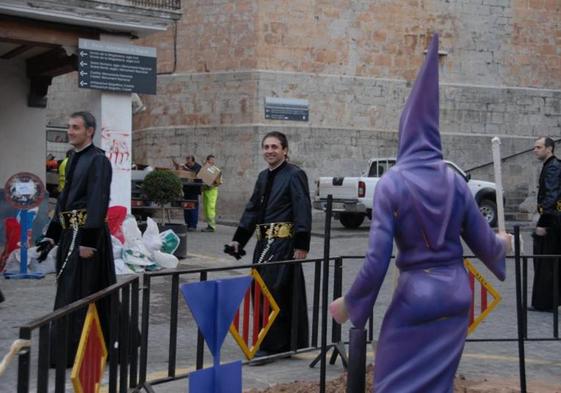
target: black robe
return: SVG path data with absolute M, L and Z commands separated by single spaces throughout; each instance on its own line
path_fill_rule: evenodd
M 561 200 L 561 162 L 553 155 L 544 162 L 540 175 L 538 196 L 537 200 L 540 216 L 537 226 L 546 228 L 547 232 L 546 236 L 538 236 L 534 234 L 534 254 L 561 254 L 561 213 L 556 206 Z M 543 258 L 534 258 L 534 277 L 532 295 L 532 305 L 536 310 L 549 311 L 553 310 L 553 281 L 555 264 L 559 265 L 559 259 Z M 561 267 L 558 267 L 558 279 L 559 299 L 561 299 Z
M 64 189 L 58 199 L 55 214 L 48 228 L 46 237 L 53 239 L 58 245 L 56 267 L 58 279 L 54 309 L 58 309 L 116 283 L 116 278 L 110 233 L 105 220 L 109 202 L 112 167 L 103 150 L 91 145 L 81 151 L 74 153 L 70 156 L 66 171 L 66 181 Z M 67 335 L 67 366 L 72 366 L 82 330 L 86 310 L 70 314 Z M 86 223 L 78 230 L 73 250 L 70 251 L 73 236 L 73 228 L 63 229 L 59 216 L 60 212 L 71 211 L 84 208 L 87 213 Z M 109 342 L 109 328 L 110 302 L 107 298 L 96 303 L 104 335 L 105 341 Z M 56 339 L 56 331 L 61 325 L 57 323 L 51 337 L 51 364 L 54 365 L 54 361 L 59 345 Z M 79 246 L 96 248 L 93 258 L 83 259 L 79 256 Z M 70 253 L 66 266 L 62 266 Z
M 304 171 L 295 165 L 285 162 L 273 171 L 266 169 L 259 174 L 252 196 L 244 211 L 234 238 L 244 248 L 258 224 L 282 222 L 291 222 L 294 226 L 294 236 L 269 242 L 264 239 L 257 241 L 252 262 L 256 264 L 293 259 L 294 249 L 309 250 L 311 227 L 311 205 L 307 177 Z M 279 314 L 259 349 L 272 353 L 290 351 L 291 329 L 292 314 L 296 312 L 297 330 L 296 348 L 308 347 L 308 320 L 305 283 L 301 264 L 290 264 L 258 268 L 259 272 L 280 308 Z M 297 298 L 296 310 L 292 309 L 293 297 Z M 293 282 L 296 277 L 296 288 Z

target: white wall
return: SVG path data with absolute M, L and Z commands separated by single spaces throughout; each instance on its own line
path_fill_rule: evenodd
M 31 108 L 27 106 L 27 97 L 29 89 L 29 81 L 25 74 L 25 61 L 20 62 L 0 60 L 0 79 L 1 83 L 0 96 L 0 188 L 3 188 L 6 181 L 13 174 L 24 171 L 36 174 L 45 182 L 46 137 L 45 133 L 46 109 L 40 108 Z

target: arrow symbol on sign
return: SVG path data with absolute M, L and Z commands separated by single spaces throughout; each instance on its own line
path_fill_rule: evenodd
M 80 71 L 80 76 L 88 75 L 88 73 L 83 71 Z
M 80 66 L 82 66 L 83 67 L 88 65 L 89 64 L 83 61 L 80 61 Z
M 87 82 L 81 81 L 79 82 L 80 86 L 84 86 L 87 85 Z
M 88 53 L 83 51 L 80 51 L 80 55 L 84 57 L 88 56 Z

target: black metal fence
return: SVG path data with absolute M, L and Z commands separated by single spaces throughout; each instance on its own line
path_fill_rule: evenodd
M 30 391 L 31 369 L 37 374 L 36 383 L 36 392 L 41 393 L 48 393 L 51 376 L 49 368 L 54 368 L 54 379 L 55 393 L 62 393 L 67 391 L 68 378 L 67 361 L 67 336 L 69 321 L 77 313 L 84 314 L 89 305 L 104 299 L 109 299 L 111 307 L 108 353 L 109 358 L 108 367 L 108 384 L 110 392 L 127 392 L 129 387 L 137 387 L 138 373 L 138 352 L 139 292 L 139 277 L 131 277 L 118 284 L 113 285 L 105 289 L 57 310 L 45 316 L 20 327 L 20 339 L 31 340 L 34 334 L 38 334 L 38 358 L 32 366 L 31 349 L 19 354 L 17 393 L 26 393 Z M 56 339 L 57 347 L 51 348 L 52 339 Z M 54 356 L 50 357 L 53 350 Z
M 65 391 L 66 376 L 64 348 L 58 351 L 55 359 L 49 359 L 49 339 L 52 333 L 61 337 L 65 335 L 64 324 L 57 323 L 56 332 L 52 325 L 56 322 L 65 321 L 72 313 L 86 308 L 90 303 L 109 297 L 115 311 L 111 314 L 110 355 L 108 381 L 109 392 L 127 392 L 129 388 L 151 392 L 154 385 L 188 377 L 189 372 L 178 372 L 177 361 L 178 350 L 192 350 L 178 346 L 179 286 L 182 281 L 203 281 L 222 277 L 229 274 L 246 274 L 251 265 L 239 265 L 229 267 L 201 269 L 181 269 L 170 271 L 144 273 L 142 288 L 139 287 L 139 277 L 133 277 L 21 327 L 20 338 L 29 340 L 34 332 L 39 332 L 37 365 L 32 367 L 30 351 L 19 356 L 18 383 L 18 393 L 29 392 L 31 369 L 37 373 L 37 392 L 47 392 L 49 384 L 48 366 L 51 360 L 56 361 L 55 388 L 56 393 Z M 261 269 L 284 264 L 300 264 L 314 271 L 309 296 L 311 322 L 309 347 L 297 349 L 295 337 L 291 337 L 291 349 L 287 353 L 272 355 L 270 359 L 308 351 L 319 351 L 319 356 L 309 365 L 313 367 L 320 361 L 319 380 L 321 393 L 325 392 L 326 367 L 329 351 L 333 351 L 329 362 L 333 364 L 340 355 L 344 366 L 348 363 L 345 347 L 348 341 L 343 340 L 341 327 L 332 320 L 329 340 L 329 325 L 328 305 L 329 299 L 339 297 L 342 293 L 343 273 L 345 264 L 360 262 L 362 256 L 329 257 L 329 234 L 325 240 L 324 258 L 299 261 L 283 261 L 260 265 Z M 553 309 L 552 337 L 528 337 L 527 313 L 528 261 L 534 255 L 520 255 L 520 229 L 515 227 L 515 255 L 508 260 L 515 263 L 517 337 L 492 337 L 466 340 L 470 342 L 516 342 L 518 347 L 520 382 L 521 391 L 526 393 L 525 343 L 529 341 L 559 341 L 557 306 Z M 170 305 L 167 310 L 157 310 L 169 324 L 167 346 L 167 376 L 151 379 L 147 377 L 150 360 L 149 334 L 151 325 L 153 288 L 163 282 L 169 295 L 163 295 Z M 196 335 L 196 355 L 192 369 L 203 368 L 205 354 L 203 338 L 199 331 Z M 348 370 L 354 383 L 364 383 L 364 364 L 357 364 L 355 360 L 353 368 Z M 367 334 L 353 333 L 371 342 L 374 337 L 373 317 L 368 321 Z M 350 353 L 353 359 L 364 359 L 364 353 Z M 555 278 L 554 291 L 558 294 L 559 283 Z M 556 261 L 558 256 L 538 256 Z M 292 327 L 299 323 L 293 317 Z M 325 233 L 329 233 L 329 224 L 327 224 Z M 159 291 L 157 295 L 161 300 L 162 295 Z M 138 295 L 142 291 L 141 301 Z M 559 304 L 557 296 L 554 301 Z

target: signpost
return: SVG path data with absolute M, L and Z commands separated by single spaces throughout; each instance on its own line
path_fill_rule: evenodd
M 309 121 L 309 107 L 308 100 L 302 99 L 283 98 L 275 97 L 265 97 L 265 119 L 272 120 L 306 121 Z
M 4 272 L 5 278 L 21 279 L 30 278 L 39 279 L 44 277 L 43 273 L 27 273 L 28 249 L 28 242 L 30 235 L 33 218 L 33 214 L 30 210 L 40 205 L 45 195 L 45 186 L 39 177 L 31 173 L 25 172 L 20 172 L 10 177 L 7 181 L 4 187 L 6 201 L 14 208 L 19 209 L 20 223 L 20 272 Z
M 83 39 L 79 39 L 79 65 L 78 69 L 79 79 L 79 87 L 117 92 L 132 92 L 144 94 L 156 94 L 156 69 L 157 61 L 155 48 Z

